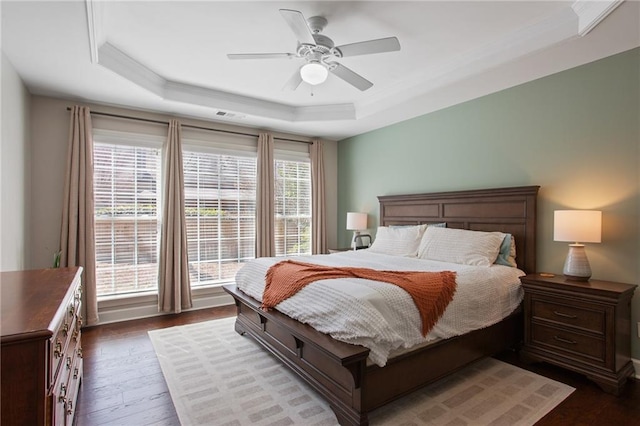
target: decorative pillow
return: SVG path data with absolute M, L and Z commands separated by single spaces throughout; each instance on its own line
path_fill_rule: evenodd
M 495 263 L 506 266 L 517 267 L 517 264 L 515 259 L 516 255 L 516 251 L 515 240 L 513 235 L 506 233 L 501 245 L 499 253 L 496 259 Z
M 426 226 L 430 227 L 435 227 L 446 228 L 447 224 L 446 222 L 441 222 L 443 223 L 431 223 Z
M 418 251 L 418 257 L 426 259 L 477 266 L 489 266 L 494 263 L 497 257 L 502 243 L 505 237 L 505 233 L 497 232 L 488 232 L 436 227 L 428 227 L 425 232 Z
M 370 251 L 378 253 L 401 256 L 411 256 L 416 257 L 419 245 L 427 225 L 424 225 L 398 226 L 388 227 L 380 226 L 377 231 L 375 240 L 369 249 Z

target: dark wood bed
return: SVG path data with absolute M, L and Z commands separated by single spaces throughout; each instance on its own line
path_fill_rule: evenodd
M 321 394 L 329 403 L 341 425 L 367 425 L 370 411 L 454 372 L 479 359 L 521 344 L 523 324 L 521 308 L 495 325 L 460 336 L 435 342 L 390 359 L 385 367 L 367 363 L 368 349 L 336 340 L 275 310 L 261 311 L 259 302 L 237 289 L 234 284 L 223 287 L 234 298 L 238 314 L 235 324 L 236 332 L 251 336 Z M 515 236 L 518 267 L 528 273 L 535 272 L 536 252 L 536 208 L 538 186 L 521 187 L 406 195 L 380 196 L 380 225 L 416 224 L 446 222 L 448 227 L 487 231 L 500 231 L 510 233 Z

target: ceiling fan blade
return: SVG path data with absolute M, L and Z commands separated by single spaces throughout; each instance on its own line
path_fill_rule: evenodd
M 362 91 L 368 90 L 374 84 L 367 80 L 363 77 L 346 67 L 338 63 L 331 63 L 336 67 L 330 70 L 333 74 L 350 84 Z
M 301 83 L 302 81 L 301 75 L 299 69 L 296 70 L 296 71 L 284 85 L 282 90 L 288 90 L 295 91 Z
M 316 45 L 315 40 L 306 20 L 301 12 L 295 10 L 285 9 L 280 9 L 280 12 L 293 31 L 298 41 L 302 44 Z
M 269 59 L 288 58 L 292 58 L 298 56 L 292 53 L 250 53 L 246 54 L 227 54 L 228 58 L 233 60 L 240 59 Z
M 397 51 L 401 49 L 398 39 L 395 37 L 390 37 L 379 39 L 353 43 L 335 47 L 340 52 L 342 57 L 388 52 L 393 51 Z

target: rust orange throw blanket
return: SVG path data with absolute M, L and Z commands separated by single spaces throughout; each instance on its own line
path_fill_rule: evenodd
M 409 293 L 420 312 L 423 337 L 427 334 L 436 323 L 452 299 L 456 289 L 456 274 L 450 271 L 432 272 L 397 271 L 381 271 L 367 268 L 349 267 L 332 267 L 300 262 L 291 260 L 285 260 L 270 267 L 266 275 L 266 283 L 262 300 L 262 309 L 272 308 L 284 300 L 292 296 L 308 284 L 317 280 L 341 278 L 360 278 L 385 282 L 397 285 Z

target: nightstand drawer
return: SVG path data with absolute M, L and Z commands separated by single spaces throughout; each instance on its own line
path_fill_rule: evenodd
M 531 302 L 532 318 L 535 320 L 541 320 L 569 326 L 574 328 L 596 333 L 602 336 L 605 332 L 606 318 L 606 312 L 601 308 L 590 309 L 577 306 L 574 301 L 573 305 L 562 304 L 559 298 L 560 303 L 555 303 L 542 299 L 532 298 Z
M 606 345 L 603 339 L 588 336 L 570 331 L 569 330 L 550 327 L 538 324 L 534 324 L 531 328 L 531 345 L 543 345 L 557 352 L 563 352 L 568 354 L 573 358 L 581 358 L 586 362 L 592 364 L 595 362 L 604 365 L 606 360 Z

